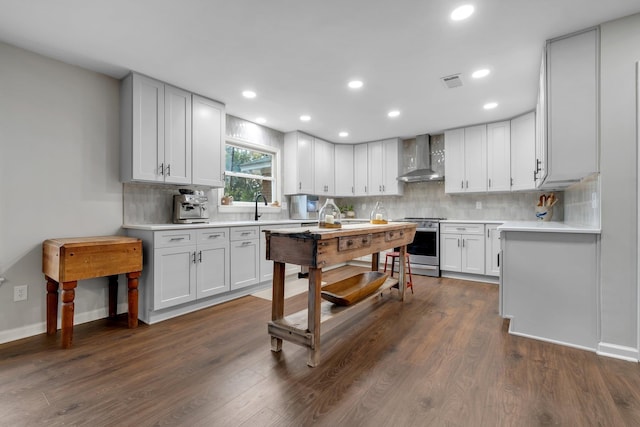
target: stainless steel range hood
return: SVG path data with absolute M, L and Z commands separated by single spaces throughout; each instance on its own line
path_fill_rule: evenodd
M 397 181 L 410 182 L 439 181 L 445 180 L 443 175 L 433 170 L 431 166 L 431 158 L 430 135 L 417 135 L 413 152 L 409 154 L 413 164 L 406 165 L 406 169 L 410 170 L 406 173 L 397 177 Z

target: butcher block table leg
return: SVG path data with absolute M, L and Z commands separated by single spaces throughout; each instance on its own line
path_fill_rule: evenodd
M 277 262 L 273 262 L 272 301 L 272 321 L 277 321 L 283 319 L 284 315 L 284 292 L 285 270 L 285 263 Z M 271 350 L 274 352 L 280 352 L 282 349 L 282 339 L 277 337 L 271 336 Z
M 75 289 L 77 286 L 77 281 L 71 281 L 62 283 L 62 323 L 61 327 L 62 331 L 62 348 L 67 349 L 71 347 L 73 336 L 74 308 Z
M 321 295 L 322 269 L 309 267 L 309 282 L 308 305 L 308 327 L 309 331 L 312 335 L 312 340 L 311 345 L 308 350 L 308 359 L 307 364 L 311 367 L 316 367 L 320 361 L 320 332 L 321 310 Z
M 139 282 L 138 279 L 142 273 L 139 271 L 135 272 L 131 272 L 126 274 L 128 281 L 128 328 L 136 328 L 138 325 L 138 286 Z
M 50 278 L 46 276 L 47 284 L 47 321 L 47 335 L 55 335 L 57 330 L 58 297 L 58 293 L 59 283 Z

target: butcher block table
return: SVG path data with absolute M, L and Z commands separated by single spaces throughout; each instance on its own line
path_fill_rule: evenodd
M 379 251 L 400 247 L 400 259 L 404 259 L 407 245 L 413 241 L 416 230 L 416 223 L 390 222 L 386 224 L 348 224 L 339 229 L 332 229 L 315 227 L 266 230 L 266 258 L 273 261 L 272 314 L 271 320 L 268 324 L 268 332 L 271 337 L 271 351 L 281 352 L 283 339 L 308 348 L 308 357 L 307 364 L 312 367 L 318 366 L 320 354 L 320 324 L 332 318 L 351 307 L 335 305 L 328 301 L 321 301 L 322 268 L 366 255 L 372 254 L 372 271 L 378 271 Z M 296 264 L 309 267 L 308 309 L 284 317 L 284 295 L 285 263 Z M 368 298 L 372 298 L 381 291 L 398 284 L 400 301 L 404 300 L 406 284 L 405 273 L 405 263 L 401 262 L 398 280 L 388 278 L 384 284 Z
M 47 334 L 55 336 L 57 329 L 58 294 L 59 285 L 62 284 L 62 348 L 71 348 L 73 335 L 75 290 L 78 280 L 109 276 L 109 317 L 115 317 L 117 313 L 117 276 L 125 273 L 128 281 L 128 327 L 133 328 L 138 327 L 138 282 L 142 269 L 142 241 L 136 238 L 117 236 L 100 236 L 98 237 L 72 238 L 62 238 L 50 239 L 43 242 L 43 270 L 47 283 Z

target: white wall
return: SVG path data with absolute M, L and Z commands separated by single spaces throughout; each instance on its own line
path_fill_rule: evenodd
M 601 352 L 616 351 L 623 353 L 635 349 L 637 358 L 638 341 L 637 250 L 637 184 L 636 101 L 636 77 L 635 64 L 640 58 L 640 13 L 601 25 L 601 189 L 602 193 L 601 282 Z
M 0 42 L 0 275 L 8 279 L 0 287 L 0 342 L 43 332 L 45 319 L 45 284 L 41 266 L 41 243 L 48 238 L 117 234 L 122 222 L 122 186 L 119 182 L 119 82 L 109 77 L 65 64 Z M 76 322 L 105 317 L 107 313 L 107 279 L 96 279 L 80 283 L 76 292 Z M 28 301 L 13 302 L 13 286 L 28 284 Z M 126 301 L 124 282 L 121 278 L 120 301 Z

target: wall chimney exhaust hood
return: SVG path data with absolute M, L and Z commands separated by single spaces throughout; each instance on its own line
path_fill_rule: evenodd
M 433 170 L 431 164 L 431 150 L 430 135 L 417 135 L 414 146 L 411 153 L 407 153 L 414 163 L 411 162 L 404 168 L 410 170 L 406 173 L 397 177 L 397 181 L 408 182 L 443 181 L 445 176 Z

